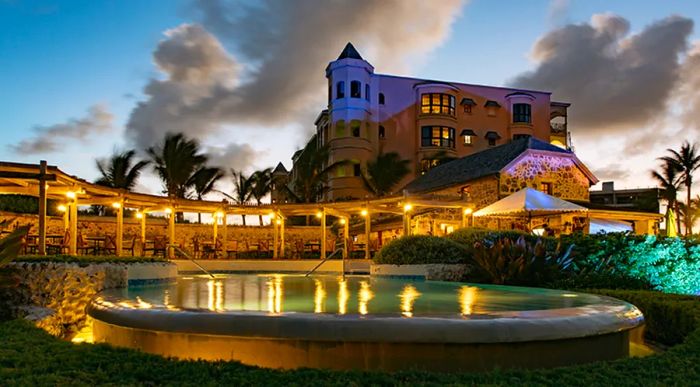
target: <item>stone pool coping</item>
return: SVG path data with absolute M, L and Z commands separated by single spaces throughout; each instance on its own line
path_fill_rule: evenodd
M 334 315 L 290 312 L 275 314 L 260 312 L 214 312 L 206 310 L 178 310 L 148 305 L 144 306 L 125 299 L 101 296 L 90 302 L 87 311 L 89 316 L 105 323 L 128 328 L 152 331 L 256 338 L 322 341 L 378 342 L 397 343 L 442 343 L 459 344 L 528 342 L 579 338 L 626 331 L 642 325 L 644 320 L 640 311 L 631 304 L 607 297 L 598 296 L 600 303 L 577 307 L 560 309 L 511 312 L 462 318 L 458 315 L 441 317 L 416 317 L 410 318 L 391 316 Z

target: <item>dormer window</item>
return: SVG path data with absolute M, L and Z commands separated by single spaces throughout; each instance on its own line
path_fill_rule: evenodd
M 472 107 L 476 105 L 476 103 L 473 99 L 469 98 L 463 98 L 460 104 L 463 108 L 464 113 L 471 114 L 472 112 Z
M 336 99 L 340 99 L 345 97 L 345 83 L 344 81 L 340 81 L 336 83 Z
M 451 95 L 442 93 L 426 93 L 421 95 L 421 114 L 442 114 L 454 116 L 455 114 L 455 97 Z
M 361 98 L 361 82 L 359 81 L 351 81 L 351 88 L 350 97 L 353 98 Z
M 380 105 L 384 105 L 385 103 L 385 97 L 383 93 L 379 93 L 378 96 L 378 102 Z
M 475 136 L 476 138 L 476 134 L 473 130 L 469 129 L 464 129 L 460 134 L 463 140 L 463 144 L 466 146 L 470 146 L 473 145 L 474 139 Z
M 489 147 L 490 146 L 496 146 L 497 142 L 501 137 L 497 132 L 493 131 L 488 131 L 485 136 L 486 140 L 487 139 Z
M 487 111 L 487 115 L 492 117 L 496 116 L 496 110 L 502 106 L 497 102 L 493 100 L 488 100 L 484 105 Z

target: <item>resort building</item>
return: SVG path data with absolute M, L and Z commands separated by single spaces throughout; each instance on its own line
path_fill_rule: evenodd
M 475 154 L 521 138 L 534 138 L 565 150 L 570 148 L 569 133 L 567 127 L 567 103 L 551 101 L 549 92 L 421 79 L 375 73 L 373 66 L 361 56 L 352 44 L 348 43 L 338 58 L 326 67 L 328 83 L 328 105 L 315 120 L 316 134 L 312 140 L 329 149 L 329 164 L 342 163 L 333 172 L 328 181 L 329 188 L 322 199 L 328 201 L 366 198 L 369 194 L 362 179 L 363 170 L 382 153 L 396 152 L 402 159 L 410 160 L 410 172 L 396 188 L 398 190 L 442 162 Z
M 616 190 L 612 181 L 602 182 L 602 190 L 590 190 L 590 202 L 593 204 L 606 206 L 612 208 L 631 211 L 660 212 L 661 193 L 661 189 L 657 188 L 641 188 Z

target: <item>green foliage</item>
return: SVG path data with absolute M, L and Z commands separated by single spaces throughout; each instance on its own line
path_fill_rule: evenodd
M 188 192 L 193 186 L 194 182 L 193 175 L 205 165 L 208 159 L 206 155 L 200 153 L 200 145 L 196 140 L 187 138 L 181 133 L 176 134 L 168 133 L 161 144 L 147 149 L 147 153 L 152 161 L 154 170 L 158 175 L 163 183 L 166 193 L 171 197 L 183 198 L 187 197 Z
M 401 159 L 399 154 L 394 152 L 379 154 L 374 161 L 368 162 L 366 172 L 362 175 L 364 183 L 369 190 L 379 197 L 387 195 L 391 193 L 393 188 L 410 172 L 410 160 Z
M 4 385 L 201 385 L 294 385 L 304 386 L 413 385 L 570 386 L 599 386 L 694 385 L 700 378 L 700 304 L 696 298 L 676 296 L 644 291 L 610 291 L 600 290 L 601 294 L 623 299 L 636 305 L 645 313 L 648 335 L 661 343 L 669 345 L 678 344 L 663 353 L 643 358 L 632 358 L 575 366 L 536 370 L 501 370 L 479 373 L 434 373 L 419 371 L 409 371 L 390 373 L 304 369 L 288 371 L 264 369 L 233 362 L 179 361 L 132 350 L 116 348 L 105 345 L 77 345 L 54 338 L 25 321 L 19 320 L 0 323 L 0 379 Z
M 650 284 L 653 289 L 669 293 L 694 294 L 700 293 L 700 243 L 693 239 L 670 238 L 651 236 L 630 235 L 623 233 L 610 233 L 612 234 L 562 236 L 562 243 L 574 245 L 572 250 L 576 271 L 581 274 L 596 273 L 608 273 L 633 278 Z
M 492 242 L 486 239 L 484 241 L 475 243 L 471 261 L 474 272 L 470 276 L 478 282 L 484 282 L 496 284 L 523 285 L 537 286 L 555 280 L 571 269 L 572 261 L 570 254 L 570 248 L 564 251 L 558 246 L 553 250 L 549 249 L 541 239 L 534 243 L 526 241 L 525 236 L 521 236 L 515 241 L 507 237 L 502 237 Z
M 161 257 L 138 257 L 124 256 L 120 257 L 114 256 L 92 256 L 52 255 L 42 256 L 38 255 L 27 255 L 23 256 L 20 256 L 15 259 L 16 262 L 25 262 L 29 263 L 40 262 L 50 262 L 73 263 L 77 263 L 82 265 L 86 265 L 96 263 L 141 263 L 164 262 L 169 261 L 165 258 Z
M 37 197 L 25 195 L 9 194 L 2 194 L 0 197 L 0 211 L 10 212 L 20 214 L 30 214 L 34 215 L 38 214 L 39 201 Z M 48 199 L 47 202 L 47 214 L 52 216 L 57 215 L 56 205 L 56 201 Z
M 482 242 L 492 243 L 500 239 L 505 238 L 515 241 L 522 237 L 524 237 L 527 242 L 535 243 L 541 239 L 549 240 L 552 238 L 542 238 L 522 231 L 512 230 L 493 230 L 481 228 L 459 228 L 446 237 L 452 240 L 463 245 L 468 248 L 473 248 L 475 243 L 484 243 Z
M 467 253 L 464 247 L 448 239 L 439 237 L 423 235 L 410 236 L 402 237 L 392 241 L 383 247 L 375 256 L 374 262 L 378 264 L 393 264 L 397 265 L 410 264 L 457 263 L 462 263 L 466 262 Z
M 139 161 L 134 163 L 134 157 L 137 155 L 135 149 L 122 152 L 115 152 L 106 160 L 96 160 L 96 166 L 102 176 L 95 182 L 97 184 L 113 188 L 118 188 L 130 190 L 134 187 L 141 172 L 149 163 L 148 161 Z

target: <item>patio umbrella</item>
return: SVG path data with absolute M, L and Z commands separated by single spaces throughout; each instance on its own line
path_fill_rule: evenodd
M 678 233 L 676 227 L 676 217 L 675 213 L 672 208 L 669 208 L 668 210 L 666 226 L 666 233 L 668 237 L 676 237 Z

